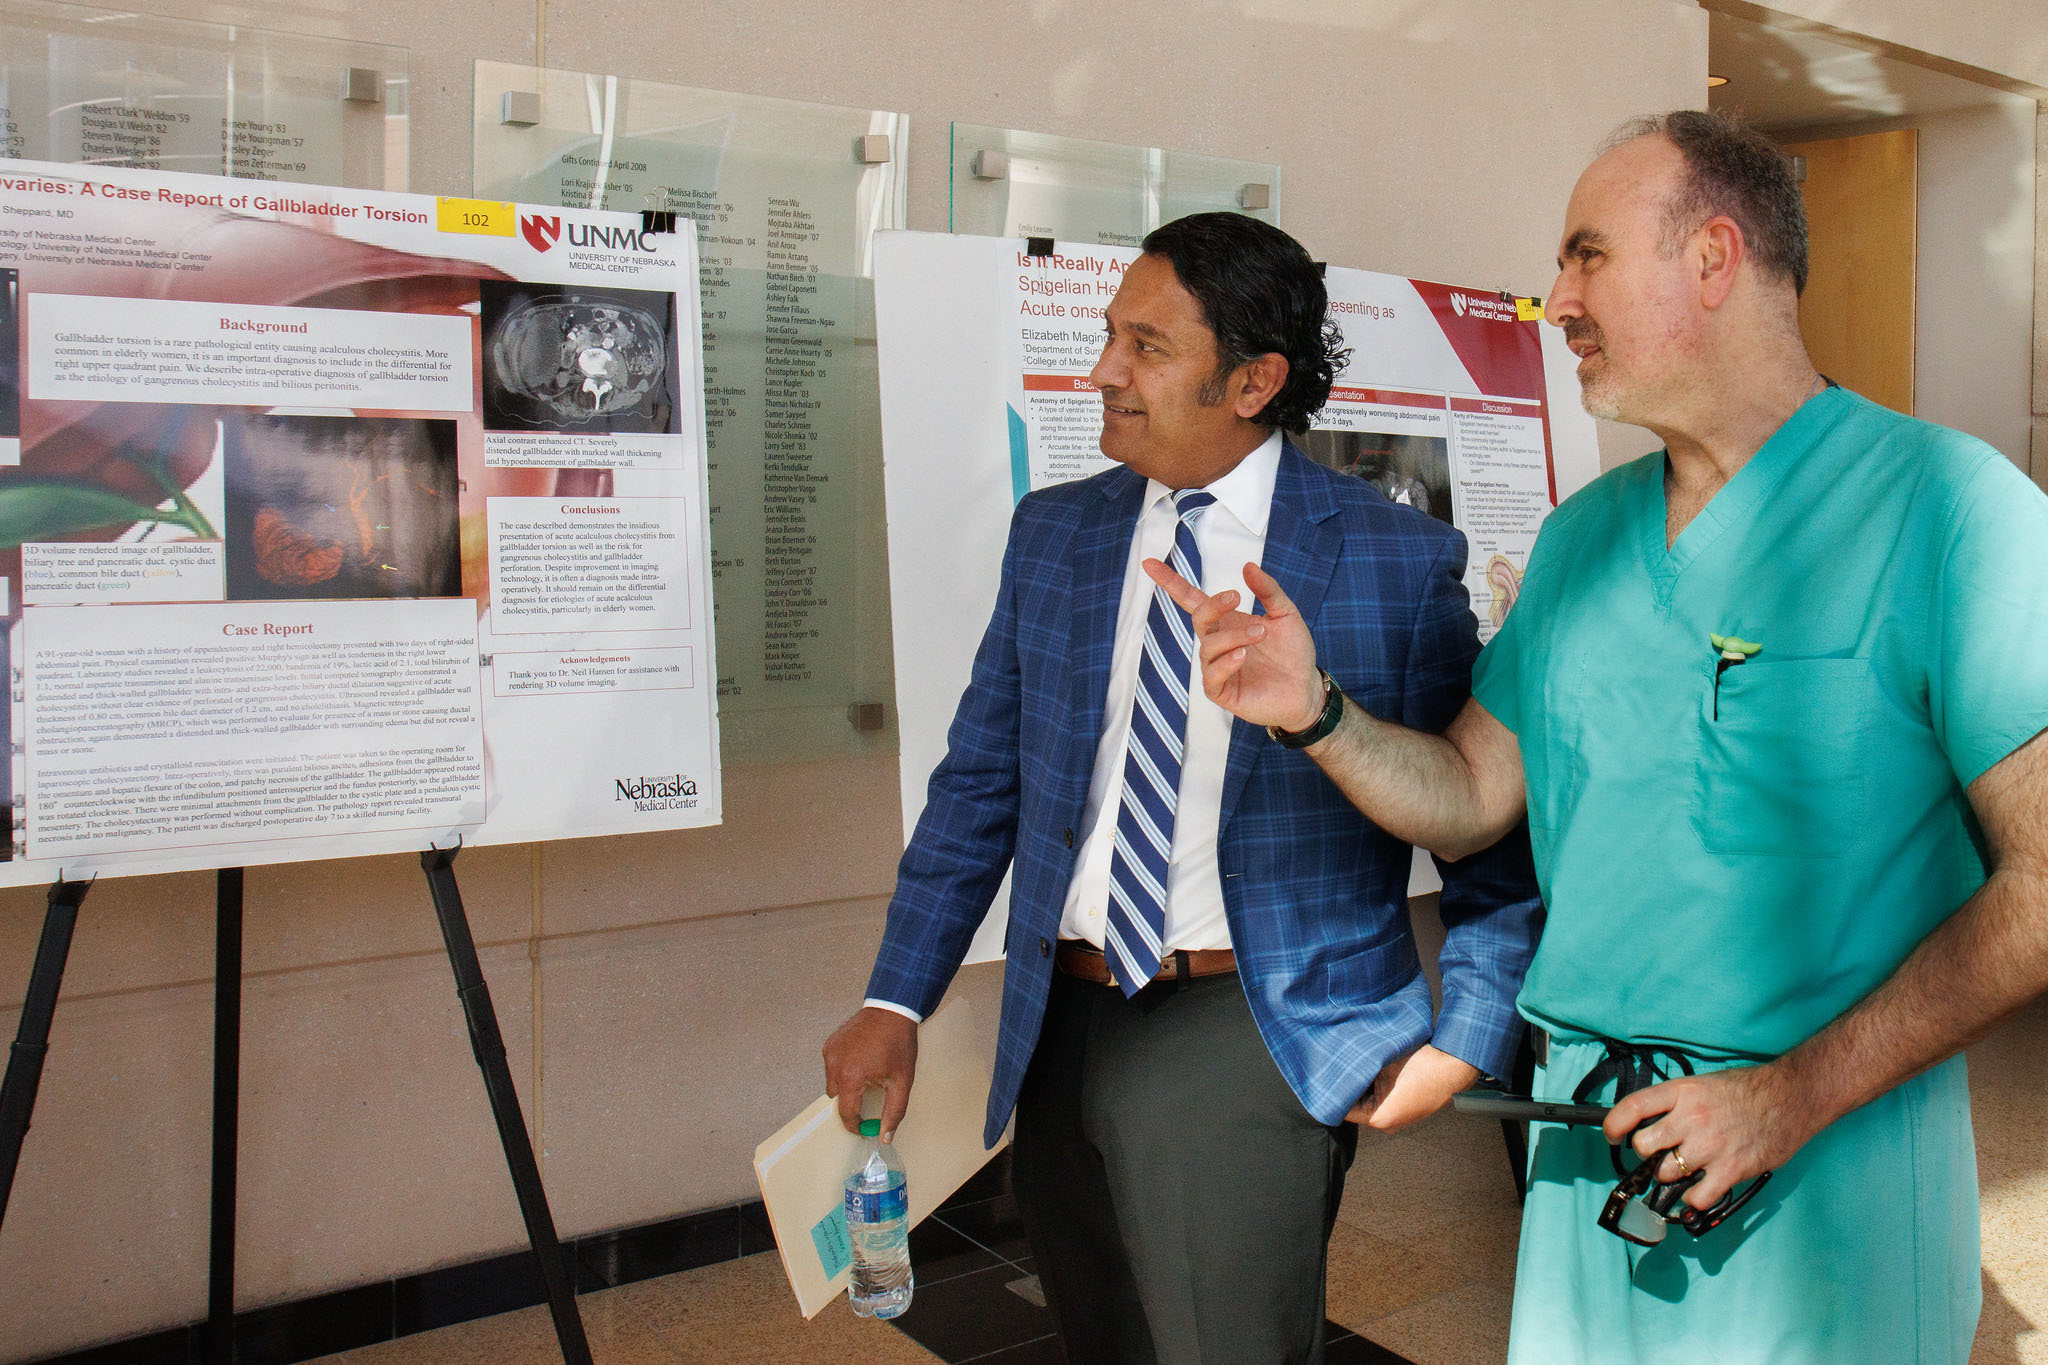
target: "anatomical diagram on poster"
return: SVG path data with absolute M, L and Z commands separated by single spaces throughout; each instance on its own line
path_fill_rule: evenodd
M 12 162 L 0 174 L 0 581 L 12 702 L 5 710 L 12 763 L 0 764 L 13 814 L 0 883 L 242 864 L 706 825 L 720 818 L 695 237 L 690 224 L 651 232 L 640 217 L 99 167 Z

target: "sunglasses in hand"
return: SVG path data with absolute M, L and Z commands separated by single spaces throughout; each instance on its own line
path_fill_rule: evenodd
M 1746 1205 L 1770 1178 L 1769 1170 L 1729 1192 L 1707 1209 L 1697 1209 L 1684 1202 L 1683 1194 L 1701 1179 L 1703 1172 L 1695 1170 L 1675 1182 L 1665 1183 L 1655 1177 L 1666 1151 L 1658 1151 L 1625 1172 L 1609 1196 L 1597 1220 L 1600 1227 L 1634 1244 L 1647 1247 L 1659 1245 L 1674 1224 L 1697 1238 L 1713 1230 Z M 1622 1164 L 1618 1147 L 1613 1157 L 1618 1170 Z
M 1697 1170 L 1675 1182 L 1663 1183 L 1655 1177 L 1666 1151 L 1657 1152 L 1629 1169 L 1624 1163 L 1621 1146 L 1609 1149 L 1616 1172 L 1622 1177 L 1610 1194 L 1597 1221 L 1600 1227 L 1630 1242 L 1646 1247 L 1659 1245 L 1674 1225 L 1697 1237 L 1713 1230 L 1744 1207 L 1771 1176 L 1768 1171 L 1730 1192 L 1706 1210 L 1696 1209 L 1682 1201 L 1684 1193 L 1702 1178 Z M 1461 1112 L 1505 1119 L 1597 1127 L 1606 1120 L 1606 1104 L 1549 1100 L 1475 1089 L 1453 1096 L 1454 1107 Z

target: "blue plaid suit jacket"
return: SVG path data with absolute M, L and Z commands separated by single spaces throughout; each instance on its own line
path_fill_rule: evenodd
M 996 603 L 900 873 L 867 993 L 928 1015 L 938 1004 L 1003 877 L 1014 863 L 1004 1000 L 984 1138 L 991 1147 L 1005 1128 L 1039 1033 L 1104 710 L 1123 574 L 1146 480 L 1122 468 L 1025 496 L 1014 513 Z M 1492 1074 L 1506 1073 L 1521 1034 L 1513 1002 L 1533 951 L 1541 914 L 1524 830 L 1444 870 L 1443 1010 L 1436 1018 L 1406 913 L 1411 849 L 1365 820 L 1308 757 L 1273 744 L 1261 728 L 1235 721 L 1227 760 L 1218 853 L 1228 922 L 1248 1003 L 1274 1060 L 1308 1111 L 1325 1124 L 1339 1123 L 1387 1061 L 1428 1041 Z M 1263 561 L 1312 626 L 1321 664 L 1372 714 L 1435 732 L 1464 704 L 1478 641 L 1463 577 L 1467 549 L 1462 534 L 1312 462 L 1288 442 L 1279 463 Z

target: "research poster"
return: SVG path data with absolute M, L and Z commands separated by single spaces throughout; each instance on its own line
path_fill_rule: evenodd
M 1017 239 L 886 232 L 877 238 L 876 288 L 904 826 L 913 831 L 999 586 L 1001 550 L 1016 501 L 1032 490 L 1109 468 L 1099 449 L 1101 397 L 1087 381 L 1103 340 L 1103 315 L 1137 250 L 1057 241 L 1049 254 L 1034 255 Z M 1481 638 L 1490 638 L 1513 605 L 1537 530 L 1552 507 L 1598 475 L 1597 433 L 1578 402 L 1573 359 L 1557 328 L 1538 324 L 1534 304 L 1500 294 L 1333 266 L 1326 273 L 1331 312 L 1352 354 L 1303 448 L 1313 459 L 1378 486 L 1389 498 L 1460 527 L 1470 543 L 1467 583 Z M 1001 955 L 1007 900 L 1001 893 L 970 948 L 970 961 Z M 1439 885 L 1432 864 L 1419 856 L 1410 889 L 1418 895 Z
M 199 868 L 698 826 L 721 818 L 696 247 L 692 224 L 651 232 L 637 215 L 485 203 L 117 168 L 13 162 L 0 175 L 0 586 L 11 689 L 5 774 L 13 821 L 0 883 Z
M 1459 527 L 1471 546 L 1466 579 L 1482 640 L 1490 639 L 1514 603 L 1540 523 L 1558 500 L 1558 481 L 1539 312 L 1529 300 L 1361 270 L 1332 267 L 1325 274 L 1332 316 L 1351 354 L 1313 428 L 1300 443 L 1311 459 L 1371 483 L 1391 499 Z M 1087 378 L 1103 343 L 1103 312 L 1137 250 L 1064 245 L 1041 257 L 1014 248 L 1002 267 L 1012 307 L 1003 331 L 1010 387 L 1011 473 L 1015 494 L 1108 469 L 1098 449 L 1102 402 Z

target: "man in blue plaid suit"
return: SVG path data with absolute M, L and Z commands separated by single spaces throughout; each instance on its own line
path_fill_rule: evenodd
M 1184 218 L 1149 235 L 1107 312 L 1105 347 L 1091 378 L 1105 400 L 1102 451 L 1125 467 L 1026 496 L 1015 510 L 995 608 L 900 874 L 865 1005 L 825 1045 L 827 1083 L 851 1129 L 867 1085 L 885 1089 L 882 1133 L 891 1134 L 909 1102 L 919 1021 L 937 1006 L 1005 873 L 1013 870 L 1004 1007 L 984 1137 L 993 1145 L 1016 1110 L 1012 1182 L 1071 1362 L 1320 1361 L 1327 1245 L 1360 1122 L 1389 1130 L 1434 1112 L 1458 1089 L 1508 1069 L 1522 1030 L 1512 1004 L 1533 948 L 1539 912 L 1523 834 L 1444 869 L 1443 1007 L 1435 1015 L 1406 912 L 1411 849 L 1366 821 L 1300 749 L 1319 732 L 1273 733 L 1232 719 L 1202 694 L 1185 616 L 1153 588 L 1141 563 L 1170 557 L 1213 592 L 1242 589 L 1246 562 L 1263 564 L 1315 624 L 1333 686 L 1419 728 L 1440 729 L 1465 703 L 1476 645 L 1461 534 L 1307 458 L 1281 433 L 1306 429 L 1344 357 L 1317 266 L 1291 237 L 1249 217 L 1219 213 Z

